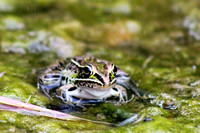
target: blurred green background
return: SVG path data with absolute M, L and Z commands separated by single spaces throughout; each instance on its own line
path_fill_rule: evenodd
M 109 104 L 105 104 L 89 108 L 85 111 L 81 112 L 75 112 L 74 115 L 96 120 L 117 123 L 135 114 L 138 114 L 137 122 L 120 128 L 113 128 L 101 125 L 96 125 L 92 123 L 68 122 L 2 111 L 0 117 L 0 128 L 2 132 L 75 132 L 79 131 L 84 132 L 156 132 L 199 132 L 200 112 L 200 88 L 200 53 L 200 2 L 196 0 L 177 0 L 175 1 L 167 0 L 82 0 L 0 0 L 0 73 L 6 72 L 0 79 L 0 95 L 20 100 L 26 102 L 31 95 L 29 103 L 35 104 L 46 108 L 50 104 L 54 104 L 47 98 L 38 92 L 36 85 L 38 72 L 50 64 L 61 58 L 72 57 L 78 55 L 89 55 L 108 60 L 116 64 L 132 76 L 130 77 L 138 83 L 138 87 L 151 94 L 144 100 L 140 100 L 135 97 L 129 104 L 116 106 Z

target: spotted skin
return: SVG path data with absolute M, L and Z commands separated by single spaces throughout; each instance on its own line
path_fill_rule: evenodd
M 38 89 L 40 90 L 51 99 L 53 100 L 52 97 L 55 97 L 59 99 L 63 102 L 67 104 L 86 104 L 102 102 L 106 101 L 112 97 L 116 100 L 117 103 L 125 103 L 129 101 L 127 91 L 132 90 L 133 93 L 140 97 L 140 95 L 137 91 L 131 84 L 129 75 L 123 71 L 118 67 L 107 61 L 99 59 L 90 56 L 88 57 L 82 56 L 78 56 L 73 58 L 69 58 L 59 61 L 52 65 L 47 68 L 38 78 Z

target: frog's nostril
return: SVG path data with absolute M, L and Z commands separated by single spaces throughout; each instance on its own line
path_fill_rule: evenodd
M 103 77 L 104 85 L 106 86 L 110 86 L 110 81 L 109 77 Z

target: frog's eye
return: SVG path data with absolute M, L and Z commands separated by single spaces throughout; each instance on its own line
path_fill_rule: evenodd
M 117 72 L 117 68 L 114 64 L 113 66 L 113 72 L 116 73 Z
M 88 65 L 89 66 L 87 66 L 84 68 L 84 72 L 89 75 L 93 74 L 92 73 L 92 67 Z
M 114 76 L 115 74 L 116 76 L 117 68 L 116 66 L 112 64 L 112 69 L 111 74 L 112 72 Z
M 115 78 L 117 70 L 117 67 L 116 66 L 112 64 L 112 71 L 110 73 L 110 81 L 111 81 Z

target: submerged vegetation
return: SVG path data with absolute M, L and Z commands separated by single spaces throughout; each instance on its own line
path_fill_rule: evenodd
M 114 105 L 107 103 L 101 104 L 94 107 L 89 107 L 84 110 L 71 113 L 73 115 L 93 120 L 104 121 L 117 124 L 132 116 L 136 116 L 134 122 L 120 127 L 113 127 L 87 122 L 83 122 L 65 121 L 4 111 L 0 112 L 0 130 L 4 132 L 73 132 L 81 131 L 84 132 L 90 131 L 109 132 L 128 132 L 132 131 L 137 132 L 199 132 L 200 128 L 199 124 L 200 120 L 200 70 L 200 27 L 199 2 L 194 0 L 187 1 L 183 0 L 170 1 L 166 0 L 108 0 L 83 1 L 75 0 L 66 1 L 62 0 L 0 0 L 0 95 L 47 108 L 54 103 L 37 90 L 37 76 L 40 71 L 50 64 L 61 58 L 71 57 L 77 55 L 90 55 L 110 61 L 114 63 L 131 75 L 131 77 L 138 85 L 138 87 L 147 92 L 146 96 L 141 99 L 135 98 L 127 104 L 121 105 Z

